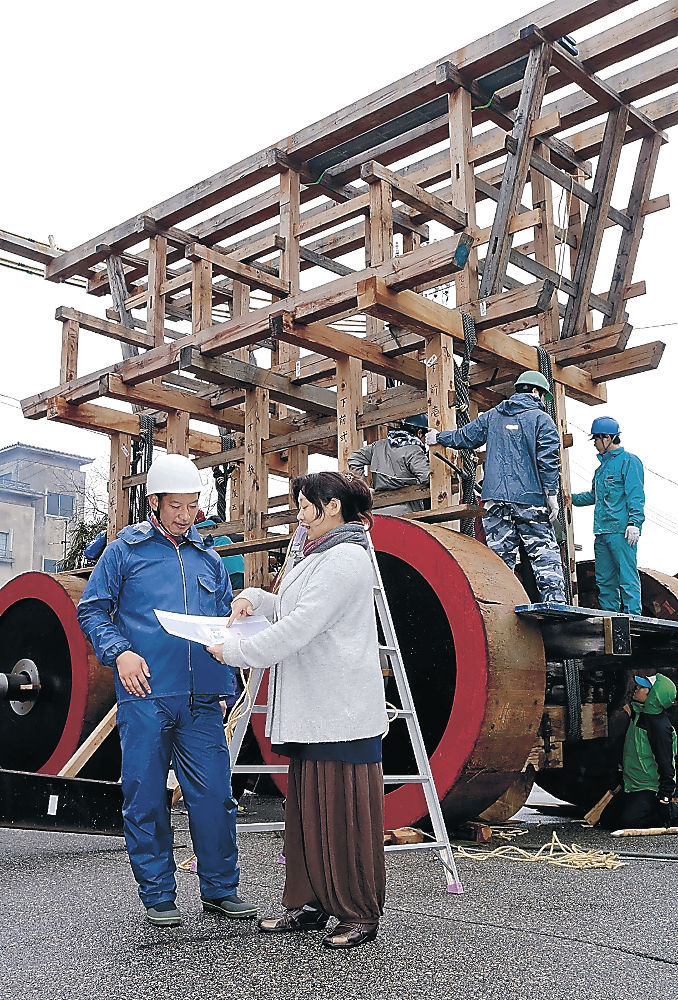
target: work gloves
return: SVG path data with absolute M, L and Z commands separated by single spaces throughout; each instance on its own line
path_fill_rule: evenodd
M 547 498 L 549 514 L 549 521 L 552 523 L 556 521 L 559 515 L 559 510 L 558 495 L 549 495 Z
M 661 825 L 667 828 L 671 825 L 671 801 L 668 799 L 658 799 L 657 808 Z
M 432 446 L 437 444 L 437 440 L 438 432 L 435 430 L 428 430 L 425 436 L 425 442 L 428 447 Z
M 628 525 L 625 532 L 625 538 L 627 542 L 631 547 L 637 544 L 640 534 L 640 529 L 633 525 Z

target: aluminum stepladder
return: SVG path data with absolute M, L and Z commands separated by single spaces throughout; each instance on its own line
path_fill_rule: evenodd
M 401 720 L 406 723 L 417 770 L 415 774 L 384 776 L 384 785 L 421 784 L 433 830 L 433 839 L 421 843 L 385 845 L 385 851 L 433 850 L 443 863 L 448 893 L 462 894 L 463 890 L 446 829 L 435 784 L 413 701 L 371 537 L 367 530 L 368 551 L 374 574 L 373 593 L 377 617 L 384 639 L 384 644 L 379 646 L 382 669 L 392 671 L 401 704 L 394 725 Z M 250 687 L 252 705 L 249 711 L 243 713 L 236 724 L 230 748 L 233 773 L 256 774 L 288 773 L 288 765 L 239 765 L 237 760 L 252 713 L 265 713 L 266 706 L 255 703 L 265 669 L 253 668 L 251 672 Z M 285 829 L 282 822 L 238 823 L 238 831 L 263 832 Z

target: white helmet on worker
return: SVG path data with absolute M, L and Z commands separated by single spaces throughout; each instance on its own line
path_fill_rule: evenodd
M 157 494 L 199 494 L 202 488 L 202 484 L 198 470 L 194 464 L 187 457 L 176 454 L 164 454 L 154 460 L 147 474 L 146 490 L 148 495 Z

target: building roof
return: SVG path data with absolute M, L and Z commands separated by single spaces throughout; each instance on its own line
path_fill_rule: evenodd
M 92 464 L 96 459 L 64 452 L 21 443 L 22 442 L 18 442 L 12 445 L 0 447 L 0 458 L 16 449 L 19 449 L 46 456 L 54 456 L 76 462 L 80 465 Z

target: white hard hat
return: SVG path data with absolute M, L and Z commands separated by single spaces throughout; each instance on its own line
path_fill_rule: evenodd
M 185 494 L 200 493 L 202 484 L 198 470 L 188 457 L 176 454 L 164 454 L 154 460 L 147 474 L 146 490 L 148 494 Z

